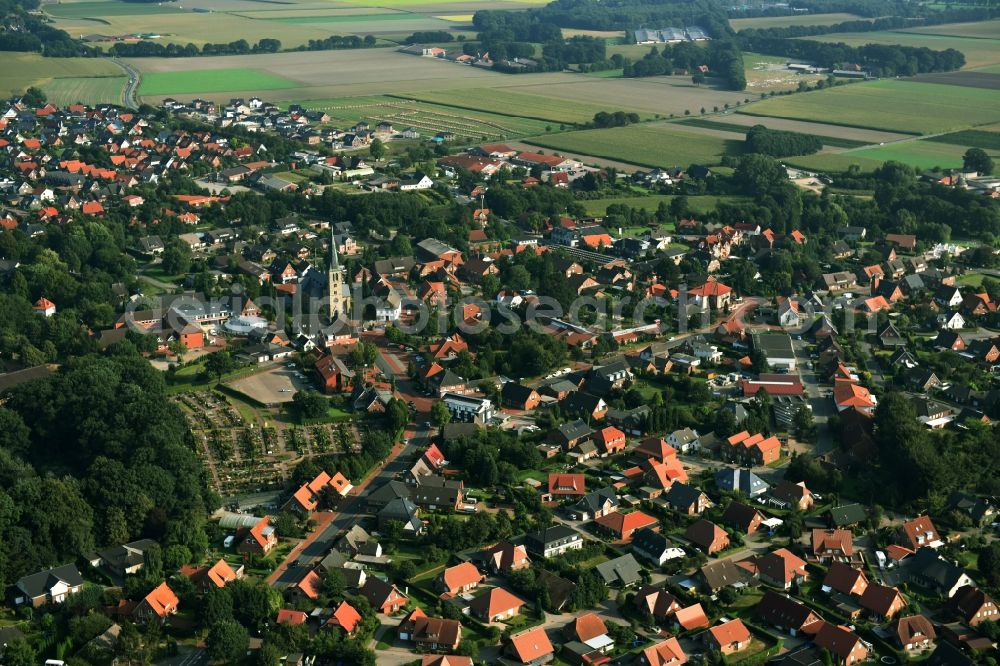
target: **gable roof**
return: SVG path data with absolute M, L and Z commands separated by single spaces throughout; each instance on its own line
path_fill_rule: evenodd
M 539 627 L 511 637 L 510 647 L 519 660 L 523 663 L 529 663 L 546 655 L 552 654 L 555 651 L 543 628 Z
M 716 644 L 720 646 L 726 646 L 735 643 L 741 643 L 749 642 L 751 638 L 750 632 L 740 619 L 734 619 L 710 628 L 709 632 Z
M 677 610 L 674 617 L 676 622 L 686 630 L 691 630 L 701 628 L 707 628 L 710 623 L 708 618 L 703 608 L 699 602 L 693 605 Z
M 490 619 L 513 608 L 517 609 L 528 603 L 502 587 L 494 587 L 473 599 L 469 606 L 474 613 Z
M 345 601 L 341 601 L 327 622 L 328 625 L 339 626 L 344 629 L 348 634 L 353 633 L 362 619 L 361 615 L 355 608 Z
M 867 575 L 863 571 L 854 568 L 843 562 L 832 562 L 823 581 L 822 585 L 838 592 L 845 594 L 851 594 L 860 581 L 863 581 L 865 586 L 869 585 Z
M 149 593 L 143 600 L 148 606 L 158 617 L 163 618 L 172 613 L 176 612 L 179 600 L 175 593 L 169 587 L 166 582 L 163 582 Z
M 687 663 L 687 656 L 683 651 L 677 638 L 671 637 L 661 642 L 649 647 L 645 648 L 642 653 L 645 660 L 650 666 L 674 666 Z
M 473 563 L 469 562 L 462 563 L 445 569 L 442 574 L 442 578 L 445 588 L 449 591 L 459 590 L 464 587 L 476 584 L 482 581 L 484 577 L 479 571 Z

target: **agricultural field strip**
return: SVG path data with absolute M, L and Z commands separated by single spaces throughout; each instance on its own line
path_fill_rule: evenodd
M 506 116 L 486 117 L 481 112 L 477 115 L 459 115 L 451 112 L 454 108 L 441 105 L 432 105 L 411 99 L 384 96 L 360 98 L 353 104 L 326 104 L 322 101 L 300 102 L 307 108 L 324 111 L 334 119 L 350 122 L 361 120 L 372 122 L 384 121 L 409 125 L 421 130 L 450 131 L 465 137 L 476 138 L 483 136 L 516 136 L 536 133 L 545 129 L 538 121 L 527 122 L 521 117 L 521 127 L 502 122 Z
M 729 132 L 746 133 L 748 127 L 744 125 L 699 118 L 687 118 L 675 122 L 677 124 Z M 815 135 L 823 142 L 824 146 L 843 148 L 858 148 L 871 145 L 870 142 L 827 136 Z M 766 121 L 760 123 L 766 126 Z
M 936 84 L 891 80 L 851 84 L 834 88 L 759 101 L 741 109 L 740 113 L 753 116 L 780 117 L 819 123 L 868 129 L 927 134 L 937 134 L 1000 121 L 1000 91 L 967 87 L 952 86 L 951 95 L 942 95 Z
M 836 33 L 801 38 L 809 40 L 834 43 L 842 42 L 850 46 L 862 46 L 868 44 L 889 44 L 916 47 L 925 47 L 936 50 L 953 48 L 963 53 L 966 57 L 966 66 L 962 69 L 974 69 L 990 65 L 1000 64 L 1000 40 L 986 37 L 977 38 L 898 31 L 879 31 L 864 33 Z
M 634 125 L 620 128 L 575 131 L 523 139 L 526 143 L 556 150 L 562 150 L 635 164 L 640 166 L 659 167 L 696 163 L 719 164 L 723 155 L 735 155 L 742 152 L 742 142 L 687 131 L 681 126 L 670 123 Z
M 930 137 L 927 140 L 931 142 L 962 146 L 977 147 L 987 150 L 1000 150 L 1000 131 L 987 131 L 980 129 L 978 130 L 966 130 Z

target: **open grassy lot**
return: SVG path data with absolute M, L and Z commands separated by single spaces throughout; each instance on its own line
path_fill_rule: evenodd
M 41 88 L 51 102 L 61 106 L 80 102 L 91 104 L 104 103 L 121 104 L 123 91 L 127 78 L 123 76 L 115 77 L 75 77 L 54 79 L 42 85 Z
M 697 134 L 671 123 L 636 125 L 620 128 L 578 131 L 526 139 L 530 143 L 556 150 L 565 150 L 652 167 L 687 166 L 693 163 L 718 164 L 722 156 L 728 154 L 739 154 L 742 148 L 742 142 Z
M 743 56 L 748 91 L 758 93 L 768 92 L 772 90 L 788 90 L 795 89 L 801 81 L 813 84 L 825 76 L 818 74 L 806 74 L 788 70 L 785 66 L 789 59 L 784 57 L 745 52 Z
M 782 16 L 730 19 L 730 26 L 737 31 L 749 28 L 766 28 L 796 26 L 832 25 L 844 22 L 863 19 L 862 17 L 848 13 L 820 13 L 816 14 L 798 14 L 790 16 Z
M 880 31 L 864 33 L 835 33 L 827 35 L 809 37 L 805 39 L 835 43 L 842 42 L 852 46 L 860 46 L 873 43 L 880 44 L 896 44 L 915 47 L 925 47 L 935 50 L 953 48 L 963 53 L 966 58 L 965 70 L 990 65 L 1000 64 L 1000 39 L 974 38 L 900 31 Z M 939 32 L 944 26 L 932 26 Z
M 227 69 L 195 70 L 187 72 L 168 72 L 144 74 L 140 82 L 139 95 L 167 95 L 191 93 L 208 93 L 238 90 L 270 90 L 295 87 L 295 83 L 282 77 L 248 68 L 233 68 Z
M 845 171 L 853 165 L 859 166 L 862 171 L 869 172 L 880 166 L 882 162 L 874 159 L 869 159 L 852 152 L 846 153 L 825 153 L 806 156 L 782 158 L 783 163 L 801 168 L 817 171 L 840 172 Z
M 78 79 L 92 79 L 99 90 L 104 86 L 104 77 L 117 77 L 123 74 L 122 70 L 112 63 L 105 60 L 90 58 L 47 58 L 34 54 L 8 52 L 2 55 L 3 65 L 0 69 L 0 95 L 5 97 L 22 92 L 30 86 L 43 86 L 56 80 L 65 78 Z M 108 101 L 99 99 L 99 94 L 93 98 L 87 97 L 82 101 Z M 73 86 L 67 83 L 63 89 Z M 107 93 L 107 87 L 103 87 L 103 93 Z
M 773 98 L 755 103 L 743 109 L 743 113 L 759 116 L 771 116 L 868 128 L 925 134 L 945 132 L 1000 121 L 1000 91 L 967 87 L 948 87 L 948 94 L 943 94 L 940 85 L 899 80 L 878 81 L 852 84 L 818 91 Z
M 962 166 L 962 157 L 968 146 L 957 145 L 921 140 L 915 140 L 889 144 L 879 147 L 868 148 L 849 152 L 847 155 L 882 161 L 893 160 L 909 164 L 921 169 L 930 169 L 934 167 L 951 168 Z M 989 151 L 995 160 L 1000 156 L 1000 151 L 994 149 Z
M 644 209 L 650 212 L 655 212 L 661 202 L 670 203 L 676 195 L 649 195 L 632 197 L 599 199 L 581 201 L 588 215 L 597 216 L 603 216 L 606 212 L 608 206 L 614 204 L 626 205 L 633 208 Z M 702 195 L 704 196 L 688 196 L 687 200 L 691 210 L 702 213 L 714 210 L 720 202 L 735 202 L 744 199 L 743 197 L 729 196 Z
M 478 140 L 484 137 L 491 139 L 503 139 L 543 133 L 549 125 L 544 121 L 472 111 L 389 96 L 366 96 L 299 102 L 308 108 L 322 110 L 330 116 L 331 124 L 342 127 L 364 120 L 372 123 L 386 120 L 401 130 L 411 126 L 428 137 L 440 131 L 450 131 L 466 139 Z
M 556 123 L 583 123 L 591 121 L 597 112 L 617 110 L 628 107 L 619 103 L 609 104 L 574 102 L 558 99 L 547 98 L 542 95 L 518 92 L 503 88 L 481 88 L 477 89 L 446 91 L 420 92 L 407 95 L 422 101 L 431 102 L 462 109 L 488 110 L 501 114 L 517 116 L 525 116 Z

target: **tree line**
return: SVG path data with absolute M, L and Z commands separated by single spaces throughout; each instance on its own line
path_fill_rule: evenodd
M 729 38 L 710 41 L 707 50 L 690 42 L 683 42 L 673 45 L 664 45 L 661 50 L 655 46 L 641 59 L 635 62 L 625 62 L 623 69 L 623 77 L 643 77 L 673 74 L 677 70 L 696 73 L 696 77 L 700 79 L 704 76 L 699 71 L 699 66 L 707 66 L 709 75 L 721 78 L 729 90 L 744 90 L 746 86 L 745 69 L 739 45 Z
M 855 48 L 843 43 L 829 43 L 806 40 L 740 36 L 740 41 L 744 50 L 771 55 L 780 55 L 796 60 L 810 61 L 824 68 L 839 69 L 848 64 L 858 64 L 873 75 L 879 77 L 908 76 L 923 73 L 959 70 L 965 63 L 965 55 L 954 49 L 937 51 L 924 47 L 913 47 L 897 45 L 869 44 Z
M 252 45 L 245 38 L 226 43 L 206 43 L 200 49 L 195 44 L 191 43 L 184 45 L 173 43 L 166 44 L 145 40 L 131 43 L 125 42 L 119 42 L 112 45 L 108 52 L 117 57 L 193 57 L 203 55 L 237 55 L 267 53 L 275 53 L 281 50 L 281 43 L 279 39 L 264 38 Z
M 762 125 L 754 125 L 746 134 L 745 148 L 747 153 L 760 153 L 776 157 L 781 157 L 814 154 L 822 148 L 822 140 L 815 136 L 795 132 L 769 129 Z

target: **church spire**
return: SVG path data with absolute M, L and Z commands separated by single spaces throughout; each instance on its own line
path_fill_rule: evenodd
M 331 224 L 331 262 L 330 266 L 331 270 L 339 270 L 340 266 L 338 257 L 337 248 L 336 236 L 334 227 Z

